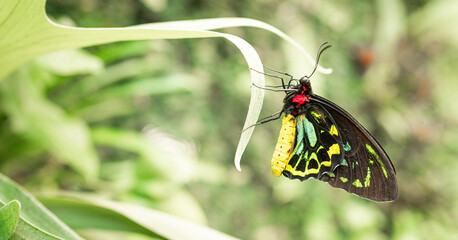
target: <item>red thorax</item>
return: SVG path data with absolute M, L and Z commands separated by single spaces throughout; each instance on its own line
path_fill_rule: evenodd
M 292 100 L 293 103 L 298 103 L 296 107 L 298 107 L 306 102 L 309 102 L 311 97 L 304 94 L 307 89 L 304 85 L 301 94 L 295 96 Z

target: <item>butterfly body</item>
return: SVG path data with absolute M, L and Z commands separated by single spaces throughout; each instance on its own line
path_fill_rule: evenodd
M 285 168 L 289 160 L 289 158 L 295 138 L 296 130 L 296 118 L 290 114 L 288 114 L 283 118 L 282 126 L 278 140 L 276 148 L 271 161 L 271 165 L 273 173 L 276 177 L 280 176 Z
M 276 177 L 282 174 L 291 179 L 306 180 L 310 178 L 315 178 L 328 183 L 333 187 L 340 188 L 364 198 L 374 201 L 394 201 L 397 197 L 397 183 L 394 168 L 388 156 L 380 145 L 362 125 L 347 112 L 334 103 L 313 93 L 308 76 L 297 80 L 297 84 L 290 86 L 292 80 L 285 89 L 290 90 L 285 97 L 282 111 L 285 115 L 283 121 L 278 143 L 271 162 L 273 172 Z

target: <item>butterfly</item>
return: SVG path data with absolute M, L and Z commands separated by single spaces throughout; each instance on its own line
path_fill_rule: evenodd
M 310 178 L 315 178 L 328 183 L 333 187 L 342 189 L 358 196 L 372 201 L 383 202 L 396 200 L 398 196 L 398 190 L 395 169 L 390 159 L 382 147 L 372 135 L 353 117 L 345 110 L 329 100 L 313 93 L 311 87 L 310 78 L 316 70 L 321 53 L 331 45 L 322 44 L 318 52 L 316 66 L 312 73 L 299 79 L 294 79 L 291 75 L 271 69 L 279 73 L 287 75 L 291 78 L 286 86 L 282 78 L 271 74 L 265 74 L 282 79 L 282 89 L 267 89 L 269 90 L 286 92 L 283 108 L 278 113 L 260 120 L 257 124 L 265 123 L 280 118 L 284 113 L 279 138 L 271 162 L 272 171 L 276 177 L 283 175 L 291 179 L 306 180 Z

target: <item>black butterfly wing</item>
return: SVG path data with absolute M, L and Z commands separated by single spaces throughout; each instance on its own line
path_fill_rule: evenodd
M 343 189 L 358 196 L 374 201 L 393 201 L 397 199 L 398 193 L 397 182 L 394 168 L 388 156 L 380 145 L 372 135 L 355 119 L 347 112 L 332 102 L 317 95 L 313 95 L 310 102 L 324 107 L 334 120 L 336 124 L 343 143 L 344 154 L 342 163 L 331 173 L 325 174 L 321 176 L 320 180 L 327 182 L 334 187 Z
M 291 179 L 298 179 L 302 181 L 306 180 L 310 177 L 320 179 L 326 173 L 332 173 L 342 163 L 344 152 L 342 139 L 339 135 L 336 124 L 331 116 L 324 107 L 318 104 L 307 104 L 301 112 L 296 118 L 296 131 L 293 149 L 288 160 L 285 168 L 282 174 Z

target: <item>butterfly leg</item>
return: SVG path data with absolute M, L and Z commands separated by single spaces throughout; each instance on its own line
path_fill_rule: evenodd
M 284 109 L 281 110 L 261 119 L 256 123 L 242 130 L 242 132 L 243 132 L 252 127 L 266 123 L 272 121 L 279 119 L 284 111 Z M 278 116 L 274 116 L 277 115 L 278 113 Z
M 252 68 L 250 68 L 250 70 L 254 71 L 260 74 L 266 75 L 272 77 L 277 78 L 281 80 L 283 89 L 286 89 L 286 84 L 285 86 L 284 79 L 282 77 L 272 74 L 261 72 Z M 276 72 L 277 72 L 279 71 L 277 71 L 267 67 L 264 65 L 262 65 L 268 69 L 272 70 Z M 289 75 L 292 79 L 292 76 L 288 74 L 288 77 Z M 279 73 L 283 73 L 281 72 L 279 72 Z
M 291 81 L 292 83 L 293 77 L 293 76 L 285 72 L 282 72 L 269 67 L 265 65 L 263 65 L 264 67 L 265 68 L 278 73 L 281 74 L 288 76 L 291 79 L 288 82 L 288 89 L 290 86 Z M 283 81 L 283 78 L 282 80 L 282 84 L 284 89 L 286 89 L 286 87 Z
M 258 88 L 260 89 L 272 91 L 277 92 L 297 92 L 300 90 L 296 89 L 275 89 L 262 87 L 255 85 L 257 84 L 252 83 L 253 86 Z

